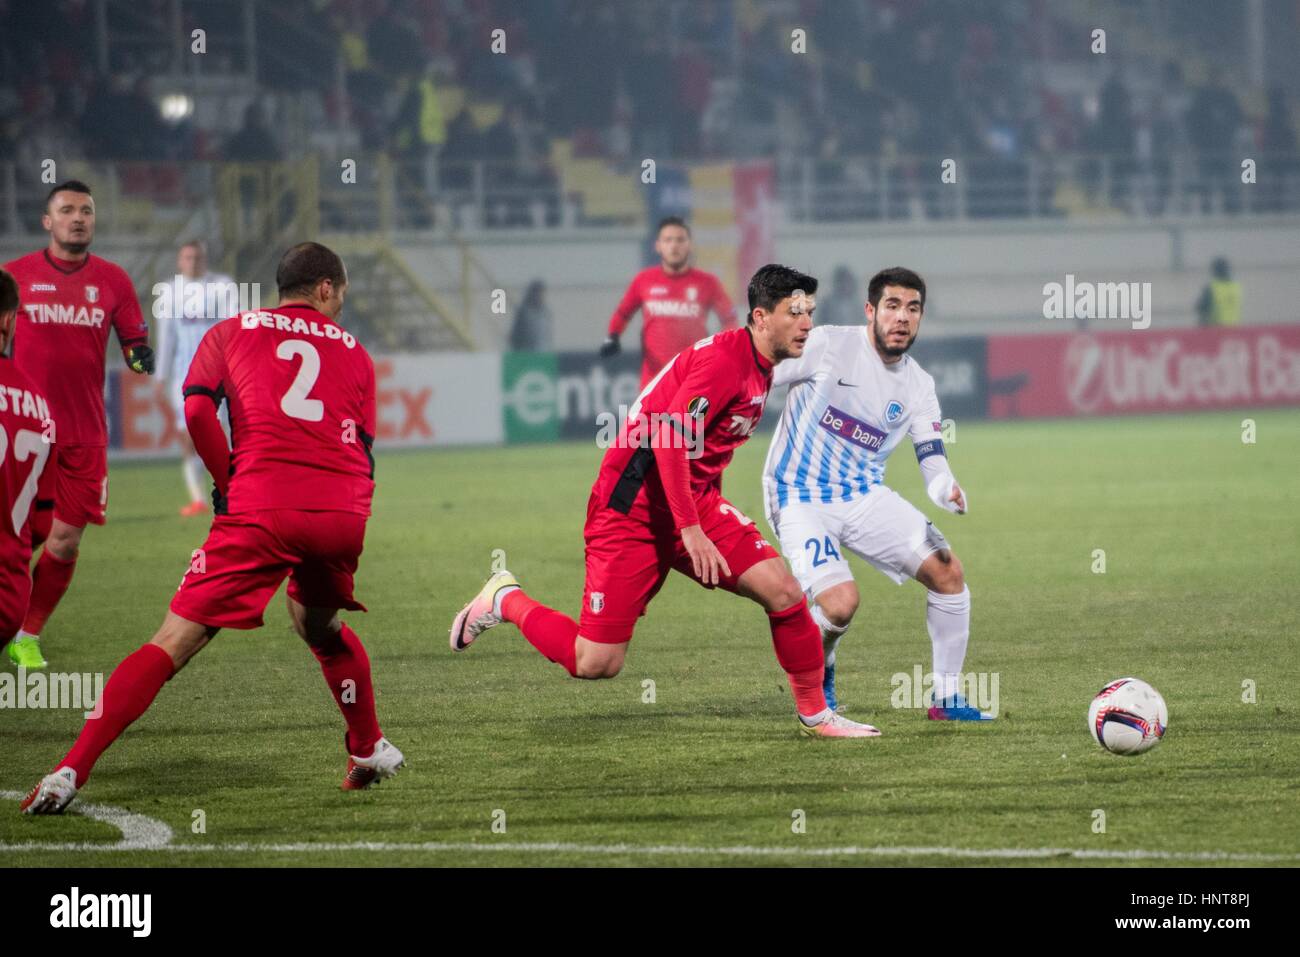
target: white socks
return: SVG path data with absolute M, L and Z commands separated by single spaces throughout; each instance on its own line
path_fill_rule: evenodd
M 815 601 L 811 603 L 811 615 L 821 631 L 824 649 L 824 667 L 832 667 L 835 662 L 835 653 L 841 638 L 848 629 L 849 625 L 841 626 L 834 625 L 825 614 L 819 605 Z
M 932 645 L 932 669 L 936 677 L 934 691 L 937 700 L 947 699 L 960 691 L 961 675 L 969 637 L 971 602 L 969 588 L 964 586 L 962 592 L 955 594 L 944 594 L 927 590 L 926 622 Z
M 811 727 L 821 723 L 835 714 L 829 707 L 811 716 L 806 716 L 799 714 L 800 721 L 806 726 Z
M 499 618 L 502 616 L 502 604 L 505 596 L 514 591 L 520 590 L 520 586 L 504 586 L 495 593 L 493 604 L 493 614 Z
M 190 497 L 192 502 L 206 502 L 206 497 L 202 479 L 204 468 L 201 461 L 197 455 L 184 455 L 182 462 L 182 471 Z

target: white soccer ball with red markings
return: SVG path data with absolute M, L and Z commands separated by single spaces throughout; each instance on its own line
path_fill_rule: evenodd
M 1161 740 L 1168 726 L 1168 714 L 1165 700 L 1152 686 L 1137 678 L 1125 677 L 1109 682 L 1093 699 L 1088 716 L 1089 730 L 1095 741 L 1105 749 L 1113 753 L 1125 755 L 1139 754 L 1151 749 Z

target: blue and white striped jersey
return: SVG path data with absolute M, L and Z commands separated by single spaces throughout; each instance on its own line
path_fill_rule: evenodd
M 941 416 L 933 379 L 909 355 L 890 365 L 883 362 L 870 341 L 870 332 L 864 324 L 850 327 L 823 326 L 812 329 L 801 358 L 784 360 L 775 366 L 773 385 L 790 384 L 789 394 L 766 459 L 763 482 L 768 516 L 789 504 L 846 502 L 865 495 L 882 482 L 887 456 L 909 434 L 921 455 L 931 448 L 941 449 Z
M 200 278 L 190 280 L 175 276 L 171 288 L 180 295 L 172 295 L 168 303 L 156 311 L 158 320 L 157 377 L 168 384 L 168 388 L 178 390 L 186 375 L 204 335 L 218 322 L 241 311 L 237 288 L 231 277 L 218 273 L 209 273 Z

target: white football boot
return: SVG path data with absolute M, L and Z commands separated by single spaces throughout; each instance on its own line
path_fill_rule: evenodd
M 801 733 L 808 736 L 819 737 L 854 738 L 881 736 L 882 732 L 870 725 L 853 721 L 842 715 L 826 709 L 822 720 L 809 726 L 801 717 L 798 723 Z
M 76 782 L 76 773 L 72 768 L 64 766 L 44 777 L 26 796 L 20 804 L 20 811 L 25 814 L 60 814 L 71 803 L 78 793 Z
M 405 763 L 403 753 L 382 736 L 376 743 L 371 756 L 363 759 L 349 754 L 347 771 L 341 786 L 343 790 L 364 790 L 377 781 L 393 777 Z
M 502 619 L 496 612 L 496 596 L 503 588 L 520 586 L 517 580 L 507 569 L 495 573 L 490 577 L 480 591 L 455 617 L 450 632 L 450 646 L 453 651 L 463 651 L 486 630 L 502 623 Z

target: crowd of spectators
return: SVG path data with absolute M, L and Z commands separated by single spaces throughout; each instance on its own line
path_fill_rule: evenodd
M 818 185 L 852 184 L 854 159 L 952 155 L 999 164 L 1015 176 L 1016 164 L 1073 151 L 1113 158 L 1123 170 L 1160 175 L 1171 157 L 1188 152 L 1201 158 L 1202 172 L 1217 168 L 1210 154 L 1249 145 L 1278 154 L 1295 153 L 1296 139 L 1284 90 L 1269 93 L 1267 114 L 1251 118 L 1221 72 L 1190 86 L 1178 64 L 1109 66 L 1089 95 L 1064 96 L 1048 81 L 1054 63 L 1088 61 L 1087 41 L 1042 3 L 976 3 L 965 0 L 543 0 L 280 0 L 248 6 L 231 0 L 182 2 L 179 43 L 170 0 L 109 1 L 107 63 L 101 59 L 92 0 L 0 0 L 0 148 L 24 164 L 37 156 L 72 155 L 121 160 L 276 159 L 302 147 L 292 123 L 274 121 L 280 98 L 312 99 L 316 111 L 295 112 L 349 136 L 362 151 L 382 151 L 438 171 L 421 185 L 468 189 L 476 170 L 490 190 L 553 185 L 551 146 L 558 137 L 571 141 L 574 154 L 625 162 L 645 155 L 688 160 L 748 156 L 814 160 Z M 186 59 L 190 29 L 207 31 L 206 70 L 256 76 L 256 94 L 225 115 L 163 119 L 154 80 Z M 1121 204 L 1131 175 L 1105 186 Z M 247 48 L 246 10 L 253 10 L 256 52 Z M 1096 167 L 1082 171 L 1089 188 L 1102 189 Z M 794 29 L 804 30 L 805 50 L 792 50 Z

